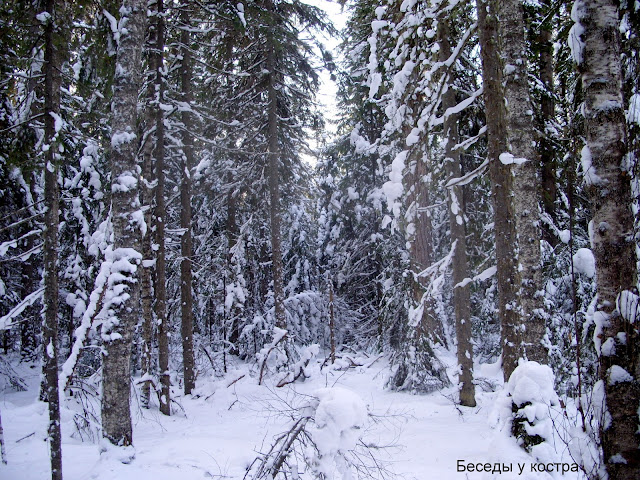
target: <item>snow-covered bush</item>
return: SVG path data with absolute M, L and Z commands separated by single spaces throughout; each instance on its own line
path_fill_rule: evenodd
M 361 438 L 368 422 L 369 412 L 363 400 L 355 392 L 339 387 L 318 389 L 310 396 L 295 395 L 293 401 L 287 401 L 288 405 L 302 400 L 295 409 L 287 408 L 287 413 L 291 419 L 288 429 L 277 436 L 267 452 L 259 455 L 248 468 L 244 480 L 280 479 L 352 480 L 362 478 L 389 478 L 389 472 L 384 469 L 384 465 L 370 451 L 363 455 L 367 447 Z
M 317 478 L 341 478 L 345 480 L 353 479 L 352 467 L 353 459 L 349 454 L 355 450 L 361 435 L 361 429 L 365 426 L 368 414 L 366 405 L 358 395 L 351 391 L 343 388 L 334 387 L 317 390 L 309 403 L 310 408 L 314 410 L 313 424 L 309 428 L 309 433 L 316 449 L 308 449 L 306 453 L 306 463 L 310 466 L 313 473 Z
M 513 372 L 494 411 L 498 425 L 503 429 L 508 428 L 524 449 L 536 455 L 535 449 L 542 450 L 541 444 L 552 441 L 553 432 L 552 409 L 560 407 L 559 399 L 554 389 L 554 374 L 550 367 L 531 361 L 522 362 Z

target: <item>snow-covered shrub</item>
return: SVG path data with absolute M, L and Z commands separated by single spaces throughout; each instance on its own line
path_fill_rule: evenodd
M 355 450 L 361 435 L 361 429 L 365 426 L 368 414 L 366 405 L 358 395 L 351 391 L 343 388 L 334 387 L 317 390 L 310 402 L 310 408 L 314 410 L 313 424 L 309 428 L 309 432 L 315 447 L 306 451 L 306 463 L 310 466 L 313 473 L 317 478 L 340 478 L 348 480 L 353 478 L 352 467 L 353 460 L 349 454 Z
M 591 388 L 597 379 L 597 356 L 591 340 L 594 332 L 593 311 L 593 304 L 596 288 L 592 267 L 593 253 L 587 248 L 583 247 L 572 250 L 568 245 L 561 243 L 554 247 L 543 241 L 543 251 L 545 284 L 544 293 L 545 310 L 549 313 L 547 324 L 546 346 L 549 352 L 549 363 L 555 374 L 557 394 L 576 398 Z M 578 230 L 574 235 L 574 246 L 587 245 L 587 241 Z M 569 234 L 567 230 L 561 237 L 568 241 Z
M 553 432 L 552 409 L 560 407 L 559 399 L 554 389 L 554 374 L 550 367 L 531 361 L 522 362 L 513 372 L 496 407 L 497 421 L 504 428 L 509 428 L 512 434 L 526 451 L 536 454 L 535 449 L 541 449 L 540 446 L 543 442 L 552 441 Z
M 287 430 L 276 436 L 268 451 L 258 456 L 248 468 L 244 480 L 277 479 L 353 480 L 360 478 L 387 478 L 391 476 L 382 462 L 369 451 L 362 437 L 368 422 L 369 414 L 366 404 L 355 392 L 339 387 L 318 389 L 310 396 L 297 395 L 287 402 L 286 414 L 290 416 L 291 421 Z
M 290 356 L 293 345 L 290 340 L 288 331 L 274 326 L 272 340 L 264 345 L 260 351 L 255 355 L 260 369 L 259 380 L 261 384 L 265 374 L 270 370 L 279 370 L 285 367 L 292 360 Z
M 387 383 L 387 387 L 399 391 L 407 391 L 413 393 L 426 394 L 443 389 L 451 385 L 444 366 L 437 356 L 427 339 L 415 332 L 408 340 L 409 344 L 403 353 L 396 355 L 391 375 Z

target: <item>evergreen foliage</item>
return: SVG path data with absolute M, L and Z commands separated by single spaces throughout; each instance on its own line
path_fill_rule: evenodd
M 459 385 L 456 400 L 466 406 L 461 384 L 496 388 L 474 374 L 473 365 L 501 362 L 506 372 L 527 359 L 529 315 L 521 304 L 504 304 L 503 232 L 495 220 L 514 206 L 520 192 L 509 190 L 519 158 L 503 156 L 514 142 L 514 126 L 505 121 L 505 139 L 491 135 L 497 103 L 487 102 L 490 71 L 483 67 L 483 27 L 505 21 L 507 3 L 493 0 L 476 5 L 452 0 L 341 0 L 347 27 L 338 33 L 323 10 L 302 0 L 151 1 L 133 28 L 144 41 L 129 45 L 123 19 L 132 12 L 115 0 L 63 2 L 65 20 L 51 37 L 59 57 L 59 108 L 48 97 L 45 29 L 50 21 L 43 1 L 5 0 L 0 8 L 0 346 L 4 354 L 18 353 L 21 361 L 50 361 L 49 351 L 57 344 L 62 404 L 78 412 L 86 432 L 97 419 L 98 382 L 128 390 L 129 378 L 112 377 L 119 370 L 99 352 L 113 350 L 130 372 L 145 407 L 170 412 L 177 383 L 189 394 L 204 372 L 225 373 L 231 358 L 253 364 L 256 377 L 272 376 L 279 385 L 304 380 L 307 363 L 316 355 L 332 362 L 349 350 L 383 353 L 391 360 L 387 388 L 425 394 Z M 552 369 L 556 394 L 576 407 L 575 422 L 610 454 L 611 435 L 594 423 L 601 408 L 593 399 L 617 403 L 628 383 L 637 389 L 637 352 L 624 339 L 637 339 L 636 316 L 615 303 L 637 293 L 640 129 L 639 52 L 637 2 L 626 0 L 616 4 L 615 52 L 619 52 L 619 88 L 607 84 L 622 101 L 596 110 L 585 41 L 600 45 L 591 0 L 560 2 L 542 1 L 511 5 L 523 10 L 526 68 L 520 87 L 529 91 L 531 109 L 526 111 L 535 150 L 531 190 L 540 197 L 537 211 L 516 212 L 539 220 L 541 269 L 537 286 L 509 277 L 519 295 L 531 286 L 545 328 L 535 354 Z M 598 193 L 602 174 L 620 173 L 620 205 L 627 221 L 624 255 L 601 239 L 611 223 L 601 210 L 607 191 Z M 336 134 L 331 137 L 317 99 L 324 69 L 338 85 Z M 508 406 L 513 432 L 532 453 L 547 437 L 528 434 L 525 418 L 531 402 Z M 615 121 L 619 132 L 615 165 L 591 156 L 606 122 Z M 495 36 L 495 72 L 509 81 L 493 83 L 499 99 L 506 98 L 513 69 L 504 64 L 507 38 Z M 57 270 L 57 321 L 43 329 L 44 283 L 53 270 Z M 109 441 L 131 444 L 131 427 L 103 425 Z M 603 289 L 614 259 L 625 278 Z M 322 35 L 342 39 L 337 57 L 322 44 Z M 525 239 L 515 235 L 510 263 L 517 266 Z M 127 67 L 136 58 L 143 77 L 138 86 Z M 441 359 L 461 346 L 456 368 Z M 610 478 L 620 478 L 621 466 L 609 462 Z M 59 232 L 44 243 L 46 230 L 54 224 Z M 624 362 L 630 378 L 613 375 Z M 491 168 L 506 172 L 502 186 Z M 102 418 L 105 423 L 124 413 L 119 410 Z M 57 201 L 60 215 L 46 216 Z M 501 324 L 501 315 L 508 313 L 513 324 Z M 127 164 L 118 156 L 128 148 Z

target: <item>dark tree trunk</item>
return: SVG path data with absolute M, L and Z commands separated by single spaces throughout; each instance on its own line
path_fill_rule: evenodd
M 409 168 L 410 173 L 406 175 L 409 192 L 407 199 L 408 208 L 412 210 L 411 215 L 414 232 L 407 235 L 410 245 L 411 268 L 414 275 L 413 288 L 412 294 L 415 305 L 422 305 L 422 316 L 419 329 L 426 339 L 435 343 L 445 344 L 445 337 L 442 323 L 436 314 L 435 301 L 432 297 L 423 298 L 426 290 L 429 286 L 425 279 L 418 277 L 418 274 L 430 266 L 433 261 L 433 230 L 429 211 L 420 208 L 430 206 L 429 186 L 424 182 L 427 175 L 427 166 L 422 154 L 418 154 Z
M 55 0 L 47 0 L 45 10 L 50 16 L 45 27 L 45 51 L 44 55 L 45 85 L 44 97 L 45 103 L 44 121 L 46 146 L 44 172 L 44 186 L 45 214 L 43 258 L 44 267 L 43 372 L 46 382 L 46 388 L 43 397 L 47 401 L 49 413 L 48 436 L 50 449 L 51 471 L 51 480 L 62 480 L 61 432 L 60 423 L 60 401 L 58 385 L 58 264 L 59 191 L 58 186 L 58 164 L 60 160 L 58 148 L 62 133 L 56 124 L 60 114 L 61 54 L 62 43 L 56 22 L 62 19 L 63 3 Z
M 453 297 L 456 327 L 457 349 L 457 357 L 460 370 L 459 382 L 460 386 L 460 405 L 472 407 L 476 405 L 475 394 L 475 387 L 473 383 L 473 348 L 471 342 L 471 336 L 470 287 L 464 280 L 469 276 L 466 247 L 466 221 L 463 190 L 463 186 L 454 186 L 449 189 L 448 194 L 449 224 L 452 244 L 455 244 L 452 273 L 454 288 Z M 455 145 L 459 142 L 457 115 L 453 114 L 445 118 L 443 128 L 446 140 L 445 151 L 445 170 L 449 179 L 461 177 L 461 165 L 460 150 L 454 150 Z M 451 56 L 451 46 L 449 41 L 450 31 L 447 21 L 440 21 L 439 30 L 440 60 L 444 61 Z M 444 110 L 455 107 L 457 103 L 454 89 L 450 87 L 443 95 L 442 106 Z
M 539 51 L 538 58 L 539 77 L 545 89 L 541 97 L 541 111 L 539 129 L 541 133 L 539 148 L 541 168 L 542 202 L 544 212 L 555 222 L 556 218 L 555 209 L 555 202 L 557 197 L 556 178 L 556 160 L 554 146 L 548 126 L 552 125 L 555 119 L 554 80 L 553 41 L 553 34 L 551 28 L 542 23 L 537 39 Z M 554 247 L 557 243 L 557 236 L 544 227 L 541 237 Z M 549 10 L 549 0 L 543 0 L 544 12 Z
M 236 216 L 236 191 L 230 191 L 227 196 L 227 219 L 226 223 L 228 251 L 227 254 L 227 269 L 230 276 L 234 276 L 233 267 L 233 255 L 231 250 L 238 240 L 239 233 Z M 240 336 L 239 313 L 234 303 L 228 313 L 231 320 L 231 324 L 228 339 L 231 346 L 231 353 L 236 355 L 239 351 L 238 343 Z
M 183 231 L 181 239 L 181 261 L 180 265 L 181 277 L 181 329 L 183 356 L 184 395 L 189 395 L 195 386 L 195 368 L 193 340 L 193 306 L 192 283 L 192 257 L 193 253 L 191 221 L 192 217 L 191 198 L 191 170 L 194 162 L 193 139 L 191 132 L 193 125 L 191 113 L 186 110 L 181 113 L 184 126 L 184 131 L 182 136 L 183 152 L 181 163 L 181 213 L 180 220 Z M 190 42 L 190 33 L 186 28 L 189 24 L 188 12 L 184 9 L 181 15 L 184 28 L 181 33 L 181 53 L 182 57 L 181 72 L 182 101 L 189 106 L 192 102 L 191 81 L 192 76 Z
M 155 254 L 152 248 L 152 230 L 148 228 L 142 238 L 141 248 L 143 259 L 140 275 L 140 284 L 142 316 L 141 321 L 142 325 L 141 350 L 141 373 L 148 379 L 141 385 L 141 404 L 143 408 L 150 408 L 151 378 L 153 371 L 153 356 L 152 352 L 153 328 L 153 288 L 152 281 L 155 262 Z M 142 180 L 140 188 L 142 199 L 142 204 L 145 208 L 144 219 L 147 226 L 152 226 L 152 212 L 154 195 L 153 186 L 153 138 L 155 127 L 155 118 L 153 110 L 153 82 L 148 90 L 143 136 L 144 142 L 142 149 Z M 155 43 L 155 30 L 151 28 L 150 37 L 150 44 Z
M 279 176 L 280 164 L 278 113 L 277 85 L 276 56 L 274 41 L 272 37 L 274 31 L 270 31 L 267 41 L 268 45 L 267 60 L 266 66 L 269 72 L 268 87 L 268 155 L 267 174 L 268 178 L 270 207 L 269 213 L 272 256 L 272 268 L 275 320 L 276 327 L 283 329 L 287 328 L 284 306 L 283 270 L 281 246 L 280 192 L 280 180 Z M 273 10 L 272 0 L 267 0 L 265 8 L 269 11 Z M 273 19 L 269 22 L 273 25 Z
M 502 85 L 503 79 L 498 44 L 498 21 L 495 3 L 478 0 L 477 4 L 483 76 L 483 82 L 488 138 L 488 154 L 494 210 L 494 223 L 496 248 L 498 300 L 498 316 L 501 326 L 502 360 L 504 379 L 508 379 L 517 365 L 517 361 L 520 356 L 520 321 L 516 295 L 520 281 L 517 265 L 515 217 L 513 201 L 513 178 L 510 165 L 505 165 L 499 161 L 500 154 L 507 151 L 506 135 L 507 127 Z
M 164 39 L 165 33 L 163 0 L 156 0 L 156 43 L 154 55 L 156 108 L 155 149 L 155 159 L 156 199 L 154 221 L 156 244 L 158 248 L 156 254 L 156 270 L 154 287 L 156 320 L 157 324 L 159 376 L 160 382 L 160 411 L 166 415 L 170 415 L 170 388 L 168 323 L 166 303 L 166 260 L 165 237 L 166 208 L 164 194 L 165 179 L 164 112 L 161 107 L 164 95 L 164 81 L 163 77 L 164 65 Z

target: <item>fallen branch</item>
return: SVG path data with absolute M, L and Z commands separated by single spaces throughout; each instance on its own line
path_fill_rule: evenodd
M 308 366 L 309 360 L 307 360 L 304 364 L 299 367 L 299 371 L 298 372 L 292 380 L 288 381 L 286 380 L 291 374 L 291 372 L 289 372 L 280 380 L 276 386 L 276 387 L 280 388 L 284 386 L 295 382 L 303 375 L 305 379 L 308 378 L 304 372 L 304 367 Z
M 230 387 L 240 380 L 245 377 L 245 374 L 242 374 L 241 376 L 237 378 L 227 385 L 227 389 L 228 388 Z
M 19 439 L 15 441 L 15 443 L 19 443 L 19 442 L 28 438 L 36 434 L 34 433 L 36 432 L 31 432 L 31 433 L 27 435 L 22 437 Z
M 200 345 L 201 349 L 205 354 L 209 360 L 215 372 L 215 365 L 213 360 L 211 356 L 208 351 L 204 345 Z

